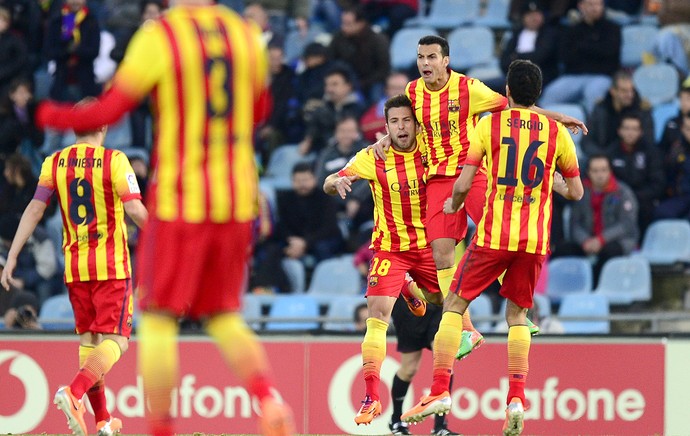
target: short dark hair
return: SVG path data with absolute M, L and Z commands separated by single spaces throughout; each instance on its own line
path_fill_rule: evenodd
M 516 104 L 529 107 L 535 104 L 541 93 L 542 89 L 542 73 L 540 67 L 528 60 L 517 59 L 510 63 L 507 75 L 506 82 L 511 94 L 512 99 Z
M 307 172 L 312 173 L 314 172 L 313 167 L 311 162 L 306 161 L 302 161 L 295 164 L 292 169 L 292 175 L 296 174 L 297 173 L 303 173 Z
M 589 170 L 591 165 L 592 161 L 596 159 L 605 159 L 608 164 L 609 168 L 611 168 L 611 166 L 610 159 L 608 155 L 604 153 L 595 153 L 590 156 L 589 156 L 587 164 L 587 170 Z
M 406 107 L 410 108 L 413 112 L 413 107 L 411 101 L 407 96 L 403 94 L 399 94 L 390 98 L 385 102 L 384 107 L 384 117 L 387 124 L 388 118 L 388 113 L 391 108 Z
M 429 45 L 438 44 L 441 49 L 441 54 L 444 56 L 449 56 L 449 46 L 448 41 L 444 38 L 440 36 L 434 35 L 427 35 L 419 39 L 418 45 Z
M 640 127 L 642 127 L 642 118 L 640 113 L 636 110 L 624 110 L 621 114 L 620 118 L 619 127 L 622 126 L 624 120 L 628 119 L 632 119 L 636 120 L 640 123 Z
M 347 84 L 353 85 L 352 75 L 350 70 L 346 66 L 340 65 L 336 65 L 328 70 L 325 75 L 324 79 L 334 75 L 338 75 L 342 77 Z

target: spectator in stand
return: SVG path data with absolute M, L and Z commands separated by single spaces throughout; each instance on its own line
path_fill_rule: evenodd
M 613 174 L 608 157 L 604 155 L 592 155 L 587 166 L 587 178 L 584 182 L 584 195 L 581 201 L 573 203 L 570 219 L 570 240 L 558 247 L 552 258 L 565 255 L 578 256 L 592 256 L 596 258 L 593 268 L 594 288 L 604 263 L 610 258 L 629 254 L 637 247 L 639 236 L 637 201 L 633 192 L 626 184 L 619 182 Z
M 302 137 L 304 129 L 297 99 L 296 88 L 297 77 L 295 73 L 285 62 L 283 49 L 281 45 L 270 44 L 269 49 L 269 67 L 271 75 L 271 82 L 270 89 L 273 107 L 267 122 L 260 127 L 257 133 L 256 149 L 261 153 L 263 163 L 266 164 L 273 150 L 282 144 L 297 143 Z
M 344 167 L 351 158 L 360 150 L 366 146 L 362 139 L 357 119 L 350 116 L 345 116 L 337 121 L 334 135 L 329 141 L 329 145 L 321 151 L 317 158 L 314 168 L 318 186 L 321 186 L 328 175 Z
M 603 100 L 598 102 L 588 117 L 587 124 L 590 133 L 582 138 L 582 148 L 585 155 L 608 153 L 607 147 L 617 140 L 622 119 L 627 112 L 635 112 L 639 117 L 645 143 L 654 144 L 654 126 L 650 106 L 646 101 L 642 101 L 635 88 L 631 74 L 623 69 L 615 73 L 610 89 Z
M 336 67 L 327 73 L 324 79 L 324 98 L 309 107 L 305 107 L 303 116 L 306 124 L 306 135 L 299 145 L 300 154 L 305 155 L 314 152 L 318 153 L 327 145 L 327 141 L 333 136 L 336 120 L 348 116 L 358 119 L 364 111 L 364 106 L 354 89 L 350 73 L 346 68 Z
M 690 219 L 690 114 L 685 114 L 682 118 L 680 126 L 680 137 L 672 142 L 666 152 L 664 159 L 664 169 L 666 177 L 666 183 L 664 197 L 655 211 L 655 219 L 670 219 L 675 218 Z
M 40 304 L 38 299 L 33 293 L 24 291 L 17 291 L 11 299 L 10 308 L 4 314 L 4 322 L 5 328 L 10 329 L 39 330 L 42 328 L 38 321 L 38 316 Z
M 283 252 L 286 257 L 303 260 L 307 267 L 313 267 L 315 263 L 341 253 L 343 246 L 343 239 L 338 224 L 336 214 L 337 205 L 332 198 L 319 189 L 313 170 L 310 163 L 297 163 L 293 169 L 292 174 L 292 190 L 281 192 L 277 195 L 278 214 L 280 222 L 277 233 L 277 239 L 283 247 Z
M 37 104 L 33 101 L 31 82 L 25 78 L 20 78 L 12 81 L 9 87 L 7 100 L 0 106 L 0 154 L 7 156 L 18 150 L 31 161 L 35 175 L 39 173 L 42 159 L 38 151 L 44 142 L 44 132 L 33 123 Z
M 276 32 L 272 29 L 268 14 L 265 8 L 258 2 L 250 2 L 245 7 L 242 14 L 244 18 L 254 21 L 259 27 L 262 33 L 262 38 L 267 45 L 273 42 L 277 44 L 283 44 L 285 36 L 284 33 Z
M 578 6 L 581 16 L 581 21 L 565 29 L 561 40 L 560 57 L 564 67 L 563 74 L 545 88 L 540 104 L 542 106 L 559 103 L 581 103 L 588 113 L 591 112 L 596 102 L 604 96 L 611 83 L 611 76 L 620 68 L 621 31 L 620 26 L 604 17 L 604 0 L 578 0 Z
M 576 0 L 548 0 L 544 2 L 544 11 L 546 18 L 549 23 L 557 25 L 561 20 L 576 3 Z M 522 14 L 527 4 L 534 0 L 511 0 L 509 10 L 509 19 L 518 26 L 521 22 Z
M 558 76 L 558 40 L 559 36 L 557 28 L 546 23 L 545 14 L 545 9 L 543 1 L 531 1 L 525 2 L 521 10 L 521 24 L 515 31 L 502 52 L 500 61 L 503 72 L 507 73 L 510 63 L 516 59 L 523 59 L 530 60 L 541 68 L 543 76 L 543 86 L 547 85 Z M 498 92 L 502 92 L 505 85 L 505 77 L 501 78 L 502 85 Z
M 309 0 L 256 0 L 251 3 L 260 4 L 266 12 L 268 17 L 269 26 L 274 33 L 278 36 L 282 41 L 287 33 L 288 24 L 289 20 L 296 20 L 305 19 L 311 16 L 310 9 L 312 7 Z
M 331 58 L 336 61 L 341 61 L 349 66 L 355 73 L 359 87 L 368 103 L 377 101 L 383 97 L 385 80 L 391 69 L 389 43 L 387 36 L 374 32 L 361 7 L 355 7 L 344 10 L 341 15 L 341 29 L 334 35 L 330 45 Z
M 378 140 L 377 134 L 385 135 L 385 125 L 384 106 L 386 101 L 395 95 L 404 94 L 409 78 L 404 72 L 394 71 L 388 75 L 386 79 L 385 96 L 369 107 L 360 119 L 360 124 L 363 136 L 366 142 L 372 143 Z
M 645 231 L 653 218 L 654 211 L 664 190 L 665 178 L 662 165 L 662 158 L 653 143 L 648 141 L 641 118 L 636 112 L 624 112 L 617 130 L 618 138 L 607 147 L 609 157 L 614 175 L 616 179 L 623 182 L 631 188 L 634 193 L 639 205 L 638 216 L 638 223 L 641 237 Z
M 86 4 L 86 0 L 65 0 L 60 14 L 50 18 L 44 46 L 47 59 L 55 63 L 55 70 L 50 93 L 51 99 L 59 101 L 77 101 L 86 96 L 97 96 L 100 92 L 100 87 L 96 84 L 93 63 L 98 55 L 100 47 L 100 26 L 96 17 L 90 11 Z
M 418 13 L 420 3 L 416 0 L 360 0 L 360 4 L 362 4 L 369 22 L 375 23 L 379 20 L 386 20 L 388 24 L 385 30 L 390 40 L 396 32 L 404 26 L 404 22 L 408 19 L 415 17 Z M 421 3 L 426 4 L 426 2 Z
M 33 197 L 37 179 L 32 173 L 31 165 L 27 158 L 20 154 L 16 153 L 6 159 L 3 172 L 4 180 L 0 186 L 4 187 L 0 191 L 0 216 L 9 216 L 18 219 Z
M 690 72 L 689 60 L 690 58 L 690 3 L 686 0 L 661 0 L 660 8 L 657 14 L 661 28 L 656 38 L 653 50 L 653 54 L 658 61 L 670 63 L 675 66 L 679 71 L 682 77 L 687 76 Z
M 662 137 L 659 143 L 659 147 L 664 154 L 669 152 L 673 144 L 681 140 L 682 136 L 681 129 L 683 118 L 688 115 L 690 115 L 690 77 L 684 81 L 678 94 L 679 106 L 679 111 L 677 115 L 666 122 Z
M 297 95 L 299 104 L 303 107 L 303 111 L 307 112 L 309 108 L 321 100 L 324 95 L 324 80 L 326 75 L 333 65 L 329 58 L 328 52 L 328 48 L 321 44 L 316 42 L 312 42 L 305 47 L 302 57 L 303 59 L 303 70 L 298 74 Z
M 10 31 L 11 23 L 11 14 L 9 10 L 0 6 L 0 95 L 4 95 L 8 89 L 8 85 L 14 80 L 26 75 L 28 57 L 26 44 L 21 38 L 15 35 Z

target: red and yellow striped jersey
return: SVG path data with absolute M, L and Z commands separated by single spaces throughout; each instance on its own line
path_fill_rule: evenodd
M 404 152 L 396 151 L 393 147 L 389 147 L 387 160 L 376 159 L 372 150 L 360 150 L 338 174 L 342 176 L 356 175 L 369 181 L 374 203 L 374 225 L 371 248 L 377 251 L 399 252 L 426 248 L 428 244 L 425 228 L 426 218 L 426 187 L 423 180 L 424 172 L 425 147 L 421 141 L 417 141 L 417 147 L 412 151 Z
M 132 97 L 140 98 L 152 91 L 155 119 L 155 145 L 152 161 L 153 172 L 147 197 L 150 214 L 163 221 L 178 221 L 194 223 L 208 222 L 251 221 L 257 214 L 258 177 L 253 148 L 253 132 L 255 121 L 255 105 L 265 96 L 268 74 L 266 49 L 257 27 L 222 5 L 203 6 L 175 6 L 158 21 L 146 22 L 134 36 L 114 80 L 114 86 Z
M 477 245 L 496 249 L 541 254 L 548 254 L 551 219 L 553 176 L 557 166 L 564 177 L 579 177 L 579 169 L 575 146 L 569 133 L 562 124 L 527 109 L 507 109 L 482 118 L 470 138 L 471 144 L 465 163 L 480 166 L 485 155 L 488 177 L 486 200 L 481 219 L 477 227 L 476 238 Z
M 506 108 L 507 98 L 493 91 L 481 82 L 450 70 L 450 78 L 443 88 L 437 91 L 430 91 L 421 77 L 407 84 L 406 93 L 412 102 L 417 119 L 423 127 L 426 141 L 429 148 L 429 164 L 427 172 L 427 178 L 439 175 L 452 177 L 457 175 L 465 161 L 467 150 L 469 146 L 468 137 L 478 120 L 480 114 L 488 111 L 492 112 Z
M 65 258 L 65 282 L 122 279 L 129 278 L 131 269 L 123 202 L 142 198 L 135 175 L 127 158 L 122 152 L 84 143 L 79 143 L 54 153 L 45 159 L 40 174 L 36 198 L 49 199 L 52 192 L 56 192 L 63 223 L 63 250 Z

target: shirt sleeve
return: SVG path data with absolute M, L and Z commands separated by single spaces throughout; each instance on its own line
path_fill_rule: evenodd
M 485 144 L 486 141 L 490 141 L 490 122 L 491 116 L 486 116 L 480 120 L 475 129 L 468 131 L 469 146 L 465 163 L 471 165 L 480 167 L 482 164 L 486 149 Z
M 113 158 L 111 164 L 111 169 L 113 176 L 112 180 L 114 189 L 123 202 L 125 202 L 136 199 L 141 199 L 141 192 L 134 172 L 126 156 L 121 152 L 117 151 L 113 153 Z
M 347 176 L 356 175 L 363 179 L 370 180 L 374 180 L 376 176 L 375 161 L 373 150 L 362 149 L 337 173 L 340 177 Z
M 563 176 L 569 178 L 576 177 L 580 175 L 579 165 L 576 151 L 576 147 L 566 127 L 559 123 L 557 123 L 558 127 L 557 144 L 557 165 Z
M 469 115 L 477 115 L 486 112 L 495 112 L 500 111 L 506 108 L 508 104 L 508 101 L 506 97 L 492 90 L 482 82 L 476 79 L 468 78 L 468 88 L 470 96 L 470 106 L 472 113 Z
M 34 194 L 33 199 L 48 203 L 55 190 L 55 187 L 53 177 L 53 164 L 56 154 L 54 153 L 46 158 L 43 163 L 39 177 L 38 185 Z

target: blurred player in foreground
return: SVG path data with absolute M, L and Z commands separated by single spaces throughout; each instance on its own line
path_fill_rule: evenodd
M 429 395 L 423 396 L 418 404 L 401 416 L 404 422 L 419 422 L 432 413 L 443 414 L 449 412 L 451 402 L 449 386 L 455 355 L 462 333 L 462 315 L 472 300 L 506 270 L 500 292 L 508 301 L 505 318 L 509 326 L 508 341 L 508 360 L 509 388 L 503 435 L 510 436 L 522 434 L 525 400 L 524 391 L 528 370 L 528 357 L 531 339 L 525 313 L 533 304 L 533 292 L 549 246 L 553 189 L 571 200 L 578 200 L 584 195 L 574 144 L 565 126 L 531 110 L 541 92 L 542 78 L 540 69 L 530 61 L 518 60 L 512 63 L 508 71 L 506 91 L 511 107 L 481 119 L 469 141 L 470 145 L 463 171 L 454 184 L 452 197 L 444 204 L 444 213 L 457 213 L 465 201 L 475 175 L 486 157 L 487 176 L 486 203 L 472 243 L 465 253 L 451 285 L 450 291 L 444 303 L 444 313 L 434 341 L 434 359 L 433 382 Z M 563 175 L 556 173 L 557 165 Z
M 77 436 L 88 436 L 84 415 L 85 407 L 81 397 L 86 393 L 93 408 L 98 436 L 108 436 L 121 431 L 122 421 L 110 415 L 106 407 L 104 375 L 109 371 L 127 349 L 132 326 L 133 306 L 130 257 L 125 219 L 125 213 L 140 227 L 146 222 L 148 214 L 141 200 L 140 190 L 133 169 L 124 153 L 102 147 L 107 128 L 103 125 L 92 130 L 76 130 L 76 143 L 47 157 L 43 164 L 35 194 L 22 216 L 8 256 L 7 263 L 0 280 L 7 291 L 12 282 L 18 254 L 43 216 L 51 197 L 56 193 L 63 222 L 63 250 L 65 258 L 65 271 L 64 276 L 75 318 L 76 331 L 80 338 L 79 355 L 80 368 L 69 386 L 62 386 L 55 395 L 54 401 L 67 417 L 70 428 Z M 89 98 L 76 105 L 81 106 L 94 98 Z
M 171 391 L 176 386 L 179 368 L 177 344 L 178 318 L 183 316 L 203 321 L 206 330 L 215 340 L 227 363 L 261 407 L 260 428 L 265 435 L 286 435 L 294 432 L 290 408 L 274 395 L 268 359 L 262 346 L 240 315 L 240 303 L 247 279 L 247 263 L 250 252 L 252 223 L 257 215 L 258 181 L 252 138 L 255 125 L 267 113 L 267 54 L 258 28 L 229 9 L 210 0 L 172 0 L 170 9 L 157 21 L 146 21 L 134 35 L 109 90 L 94 104 L 72 109 L 52 103 L 41 105 L 37 118 L 40 125 L 63 129 L 74 127 L 81 129 L 114 122 L 151 93 L 154 106 L 155 143 L 146 201 L 151 215 L 140 236 L 138 256 L 139 296 L 143 312 L 139 327 L 139 366 L 149 407 L 147 417 L 153 436 L 169 436 L 175 432 L 170 414 Z

